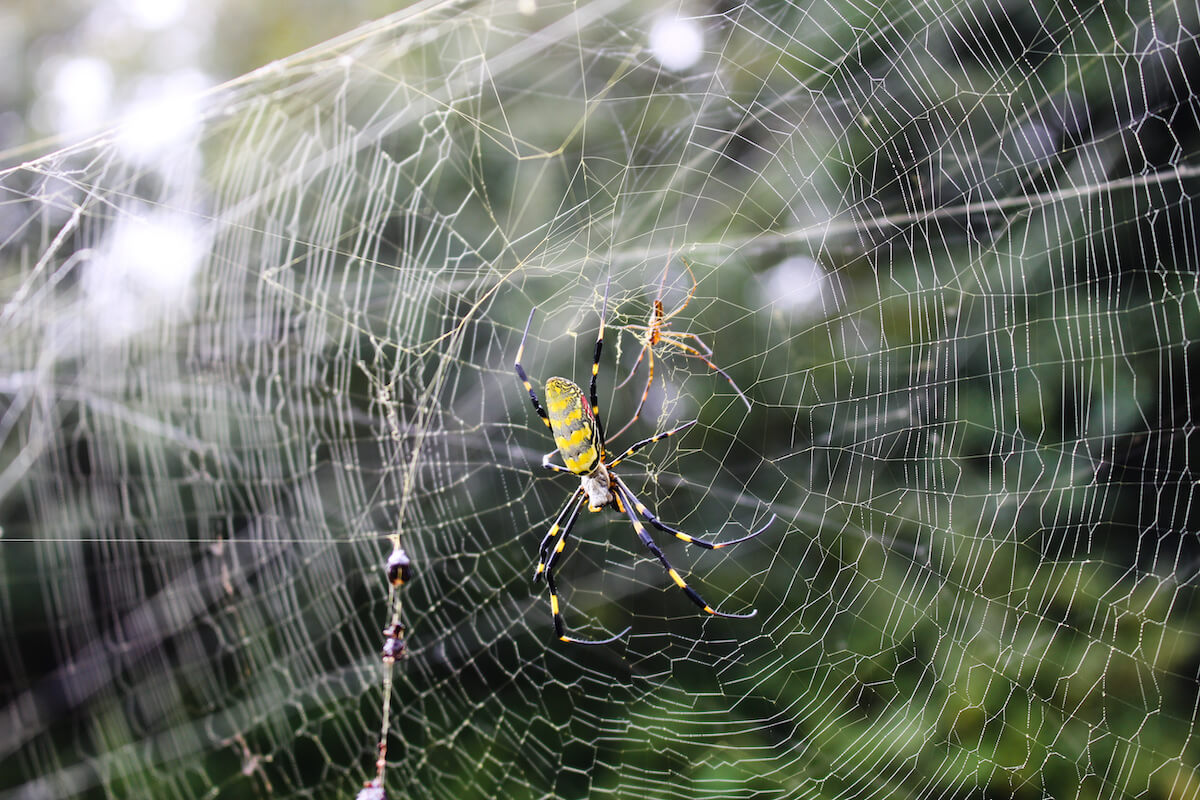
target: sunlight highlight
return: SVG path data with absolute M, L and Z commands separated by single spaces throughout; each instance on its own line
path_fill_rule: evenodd
M 211 83 L 204 74 L 193 70 L 186 70 L 160 78 L 143 91 L 143 97 L 137 101 L 122 123 L 118 140 L 124 155 L 132 161 L 143 164 L 151 163 L 183 144 L 196 139 L 200 131 L 202 90 Z
M 193 278 L 208 247 L 199 230 L 184 218 L 175 214 L 158 214 L 144 217 L 128 216 L 122 217 L 84 274 L 83 285 L 87 311 L 100 334 L 111 340 L 126 338 L 143 330 L 161 319 L 190 312 Z
M 703 34 L 696 20 L 671 16 L 659 18 L 652 26 L 649 33 L 649 46 L 656 59 L 666 68 L 675 71 L 681 71 L 692 67 L 701 57 L 704 45 Z
M 829 273 L 816 261 L 803 255 L 783 260 L 767 272 L 760 286 L 760 297 L 763 304 L 773 306 L 775 310 L 794 314 L 818 311 L 826 307 L 825 296 L 829 294 L 826 289 L 830 282 Z
M 39 102 L 38 110 L 52 129 L 60 135 L 75 136 L 96 128 L 110 115 L 114 80 L 110 66 L 100 59 L 89 57 L 77 57 L 63 60 L 47 66 L 44 81 L 47 85 L 45 95 Z

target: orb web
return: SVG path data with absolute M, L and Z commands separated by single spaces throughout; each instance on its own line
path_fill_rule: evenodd
M 1198 318 L 1196 196 L 1200 181 L 1197 10 L 1185 4 L 774 4 L 697 9 L 527 2 L 419 5 L 239 79 L 186 105 L 197 118 L 139 153 L 119 129 L 5 170 L 0 188 L 0 797 L 567 797 L 683 798 L 1028 796 L 1185 797 L 1195 793 L 1198 629 L 1194 394 Z M 583 514 L 556 574 L 571 629 L 596 635 L 633 629 L 605 648 L 556 642 L 545 587 L 530 582 L 538 543 L 578 483 L 539 466 L 552 444 L 512 368 L 526 318 L 537 307 L 523 359 L 536 388 L 554 374 L 586 386 L 606 285 L 609 289 L 599 401 L 609 431 L 631 420 L 646 382 L 646 363 L 627 384 L 657 300 L 676 331 L 701 337 L 728 381 L 684 350 L 659 344 L 645 405 L 613 449 L 695 419 L 697 424 L 620 465 L 627 483 L 668 524 L 721 542 L 778 519 L 761 537 L 710 553 L 651 531 L 688 582 L 722 609 L 759 611 L 753 620 L 711 619 L 688 601 L 617 512 Z M 413 563 L 400 594 L 384 569 L 398 541 Z M 662 18 L 684 27 L 687 60 L 662 33 Z

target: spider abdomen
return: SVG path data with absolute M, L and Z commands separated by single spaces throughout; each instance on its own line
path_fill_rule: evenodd
M 578 475 L 586 475 L 592 472 L 601 461 L 599 434 L 596 420 L 581 388 L 569 380 L 558 377 L 550 377 L 546 383 L 546 408 L 552 433 L 559 453 L 567 469 Z

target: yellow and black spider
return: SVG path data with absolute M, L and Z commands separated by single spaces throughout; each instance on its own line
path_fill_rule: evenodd
M 515 361 L 515 369 L 537 413 L 553 434 L 557 449 L 543 456 L 542 466 L 553 471 L 574 474 L 580 478 L 580 483 L 560 512 L 539 546 L 539 560 L 534 576 L 535 581 L 544 577 L 548 586 L 555 631 L 560 641 L 587 644 L 607 644 L 623 636 L 630 629 L 598 641 L 567 636 L 553 575 L 554 564 L 565 548 L 566 540 L 586 500 L 589 511 L 596 512 L 609 505 L 629 518 L 639 539 L 660 562 L 676 585 L 698 606 L 711 615 L 739 619 L 755 616 L 755 610 L 745 614 L 725 613 L 712 608 L 672 566 L 639 519 L 639 513 L 653 527 L 687 543 L 707 549 L 720 549 L 758 536 L 773 522 L 774 516 L 761 528 L 735 540 L 716 543 L 693 537 L 664 523 L 634 495 L 627 485 L 613 470 L 622 461 L 646 446 L 685 430 L 695 424 L 694 420 L 635 443 L 615 459 L 606 460 L 606 442 L 600 417 L 596 386 L 604 334 L 604 314 L 602 310 L 592 366 L 589 406 L 581 388 L 570 380 L 553 376 L 545 382 L 546 404 L 544 409 L 521 363 L 522 354 L 536 307 L 531 310 Z M 551 462 L 555 452 L 561 456 L 564 466 Z

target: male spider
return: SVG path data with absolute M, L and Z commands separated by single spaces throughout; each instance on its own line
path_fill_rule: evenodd
M 751 403 L 729 375 L 712 361 L 713 351 L 696 333 L 667 330 L 669 322 L 686 308 L 693 297 L 697 287 L 697 281 L 687 261 L 680 257 L 691 280 L 691 286 L 682 304 L 669 313 L 664 312 L 662 297 L 667 271 L 665 266 L 659 290 L 646 325 L 630 324 L 625 329 L 633 332 L 640 346 L 639 354 L 629 374 L 615 388 L 622 388 L 632 379 L 643 359 L 647 357 L 648 371 L 645 386 L 632 418 L 613 435 L 618 436 L 630 427 L 638 418 L 648 396 L 655 373 L 654 347 L 659 344 L 670 345 L 688 355 L 699 359 L 724 378 L 750 411 Z M 688 339 L 696 344 L 689 344 Z
M 604 315 L 602 311 L 591 371 L 590 405 L 586 402 L 581 387 L 566 379 L 552 376 L 545 382 L 546 408 L 542 406 L 521 363 L 525 343 L 536 308 L 531 310 L 515 361 L 516 372 L 528 394 L 536 412 L 553 434 L 557 449 L 543 456 L 542 466 L 553 471 L 574 474 L 580 478 L 580 485 L 571 495 L 541 542 L 534 580 L 545 578 L 548 586 L 555 631 L 560 641 L 587 644 L 607 644 L 623 636 L 629 628 L 611 637 L 599 640 L 581 639 L 567 635 L 553 575 L 554 564 L 565 548 L 566 540 L 586 500 L 589 511 L 596 512 L 609 505 L 629 518 L 639 539 L 660 562 L 676 585 L 698 606 L 711 615 L 742 619 L 754 616 L 755 610 L 745 614 L 727 613 L 714 609 L 684 580 L 649 534 L 637 515 L 644 517 L 651 526 L 683 541 L 709 550 L 724 548 L 758 536 L 773 522 L 774 516 L 761 528 L 735 540 L 716 543 L 693 537 L 664 523 L 639 500 L 613 469 L 622 461 L 648 445 L 683 431 L 695 424 L 694 420 L 635 443 L 615 459 L 606 460 L 606 444 L 597 397 L 597 379 L 604 334 Z M 564 467 L 550 461 L 556 452 L 561 456 Z

